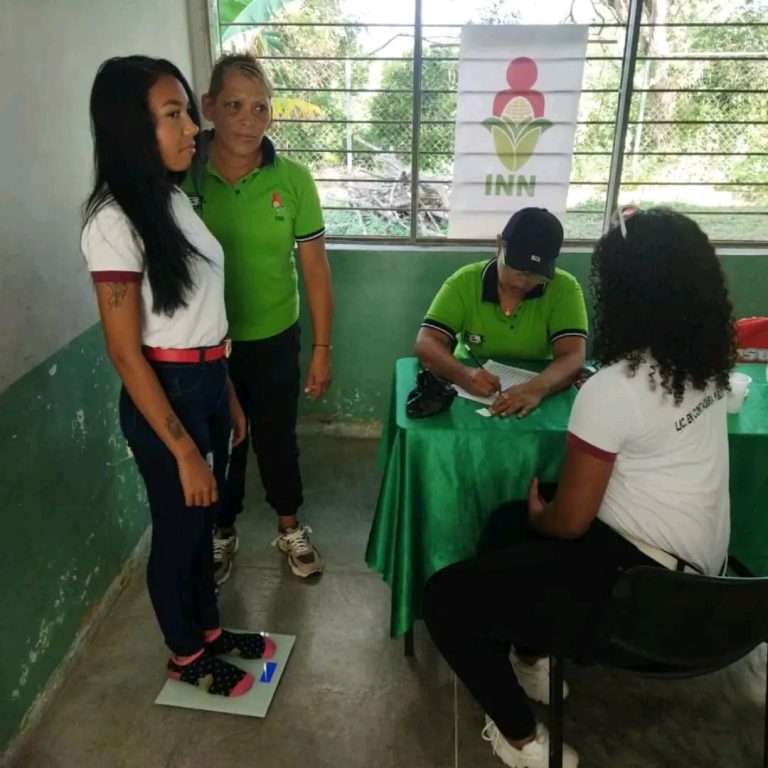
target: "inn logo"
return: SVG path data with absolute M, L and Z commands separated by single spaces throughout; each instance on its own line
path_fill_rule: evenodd
M 454 166 L 448 233 L 449 238 L 487 238 L 489 232 L 500 232 L 511 212 L 525 206 L 543 207 L 559 216 L 565 213 L 588 32 L 588 25 L 467 24 L 462 28 L 459 67 Z
M 506 72 L 506 77 L 509 87 L 497 93 L 492 104 L 492 116 L 483 121 L 483 125 L 491 135 L 497 157 L 508 171 L 515 172 L 522 168 L 534 154 L 541 135 L 554 124 L 544 118 L 545 98 L 541 92 L 532 88 L 538 77 L 538 69 L 534 60 L 527 57 L 518 57 L 511 61 Z

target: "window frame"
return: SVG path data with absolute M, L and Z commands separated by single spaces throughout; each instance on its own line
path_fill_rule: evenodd
M 614 125 L 611 153 L 603 151 L 577 151 L 574 155 L 600 155 L 609 157 L 608 181 L 578 181 L 571 184 L 606 187 L 602 211 L 583 211 L 601 216 L 603 233 L 609 228 L 624 181 L 624 161 L 629 156 L 647 156 L 659 153 L 633 151 L 627 154 L 626 149 L 630 127 L 645 124 L 644 120 L 631 120 L 632 99 L 643 90 L 635 87 L 635 72 L 638 62 L 657 60 L 703 60 L 708 58 L 696 55 L 663 57 L 637 55 L 640 32 L 643 28 L 666 27 L 768 27 L 768 22 L 686 23 L 659 24 L 643 21 L 644 0 L 629 0 L 626 23 L 608 22 L 590 25 L 601 29 L 612 28 L 624 31 L 624 49 L 620 57 L 587 56 L 587 60 L 608 59 L 621 62 L 620 80 L 618 88 L 615 120 L 579 121 L 579 125 Z M 410 122 L 411 130 L 410 205 L 408 235 L 327 235 L 330 242 L 346 244 L 378 244 L 416 246 L 470 247 L 487 244 L 487 240 L 450 238 L 419 233 L 419 218 L 413 215 L 413 201 L 417 201 L 422 177 L 420 166 L 421 152 L 420 135 L 423 94 L 439 91 L 422 88 L 423 63 L 435 57 L 424 57 L 424 31 L 432 27 L 447 28 L 460 25 L 423 24 L 423 0 L 413 0 L 414 21 L 377 25 L 412 30 L 414 41 L 413 53 L 412 112 L 411 121 L 361 121 L 367 124 L 394 122 L 406 124 Z M 221 30 L 237 25 L 220 23 L 218 16 L 218 0 L 197 0 L 205 5 L 207 24 L 206 67 L 197 69 L 198 79 L 204 69 L 209 76 L 213 62 L 222 50 Z M 719 248 L 736 248 L 764 246 L 766 241 L 758 240 L 712 239 Z M 596 237 L 568 238 L 565 245 L 578 247 L 594 243 Z M 731 152 L 684 153 L 676 152 L 675 156 L 689 154 L 706 156 L 723 155 L 734 157 L 740 154 Z M 737 216 L 768 215 L 768 210 L 734 212 Z M 765 188 L 768 194 L 768 181 L 734 185 Z M 727 215 L 728 210 L 695 212 L 701 215 Z M 264 60 L 278 59 L 299 60 L 303 57 L 279 56 L 265 56 Z M 736 124 L 731 121 L 702 121 L 707 125 Z M 381 60 L 370 57 L 340 57 L 344 60 Z M 670 186 L 661 182 L 642 182 L 644 186 Z M 744 57 L 725 55 L 723 61 L 737 61 Z M 708 185 L 728 186 L 731 182 L 701 182 Z M 298 153 L 322 150 L 295 148 L 289 151 Z M 749 60 L 768 61 L 768 57 L 749 56 Z M 364 22 L 353 22 L 342 26 L 363 26 Z M 432 183 L 451 184 L 453 179 L 441 180 Z M 682 125 L 687 121 L 672 120 L 669 124 Z M 768 90 L 751 91 L 768 97 Z M 349 208 L 324 208 L 324 210 L 353 210 Z M 200 44 L 201 36 L 195 42 L 193 34 L 193 47 Z M 698 94 L 699 89 L 680 89 Z M 320 26 L 311 22 L 303 26 Z M 268 23 L 263 26 L 283 26 Z M 330 178 L 326 181 L 346 181 Z M 730 94 L 737 91 L 722 89 Z M 361 89 L 343 90 L 347 93 Z M 355 155 L 366 151 L 356 150 Z

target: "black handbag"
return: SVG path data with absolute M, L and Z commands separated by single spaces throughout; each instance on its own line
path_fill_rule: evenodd
M 584 385 L 589 378 L 597 372 L 597 370 L 594 366 L 590 365 L 586 365 L 582 367 L 582 368 L 578 378 L 574 383 L 574 387 L 578 390 Z
M 409 418 L 421 418 L 436 414 L 448 409 L 458 393 L 449 382 L 441 379 L 428 370 L 420 370 L 416 378 L 416 387 L 409 393 L 406 403 L 406 412 Z

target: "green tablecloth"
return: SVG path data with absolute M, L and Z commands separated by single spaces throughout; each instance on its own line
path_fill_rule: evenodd
M 415 357 L 397 360 L 394 387 L 381 447 L 385 469 L 366 554 L 366 563 L 382 575 L 392 590 L 391 634 L 395 636 L 405 633 L 419 615 L 421 590 L 427 578 L 438 569 L 473 555 L 488 516 L 501 502 L 526 496 L 531 477 L 536 473 L 542 481 L 557 481 L 565 449 L 565 434 L 570 410 L 576 394 L 574 387 L 548 398 L 525 419 L 484 418 L 475 412 L 481 405 L 457 397 L 448 412 L 420 420 L 409 419 L 405 412 L 405 400 L 415 381 L 418 366 Z M 768 575 L 768 388 L 765 365 L 738 365 L 737 369 L 753 377 L 750 393 L 740 413 L 728 416 L 731 471 L 731 554 L 755 574 Z

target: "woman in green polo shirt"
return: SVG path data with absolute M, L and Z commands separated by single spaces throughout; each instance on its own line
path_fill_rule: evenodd
M 576 380 L 584 364 L 587 329 L 587 315 L 581 288 L 573 276 L 554 266 L 563 241 L 563 227 L 555 216 L 542 208 L 524 208 L 515 213 L 497 239 L 497 258 L 464 266 L 447 279 L 434 299 L 418 332 L 415 351 L 424 367 L 457 384 L 472 394 L 486 397 L 500 392 L 490 411 L 501 416 L 517 413 L 521 418 L 538 406 L 543 398 L 568 386 Z M 500 357 L 551 361 L 542 372 L 530 381 L 499 392 L 499 378 L 484 369 L 466 364 L 476 357 Z
M 278 154 L 266 134 L 272 120 L 272 85 L 260 64 L 250 54 L 225 55 L 214 67 L 208 92 L 202 97 L 203 113 L 215 129 L 205 135 L 201 161 L 185 188 L 203 219 L 223 247 L 225 255 L 225 298 L 233 347 L 230 362 L 231 377 L 246 413 L 267 501 L 278 514 L 278 536 L 272 543 L 287 554 L 291 570 L 302 578 L 321 571 L 324 563 L 308 537 L 309 529 L 298 522 L 297 512 L 303 500 L 296 434 L 297 408 L 301 385 L 299 363 L 299 304 L 297 271 L 293 253 L 296 246 L 313 330 L 312 352 L 303 389 L 312 400 L 324 395 L 331 382 L 331 330 L 333 306 L 329 266 L 326 257 L 323 216 L 315 184 L 307 168 Z M 217 584 L 227 580 L 238 544 L 234 522 L 243 505 L 247 442 L 233 449 L 227 485 L 214 536 Z

